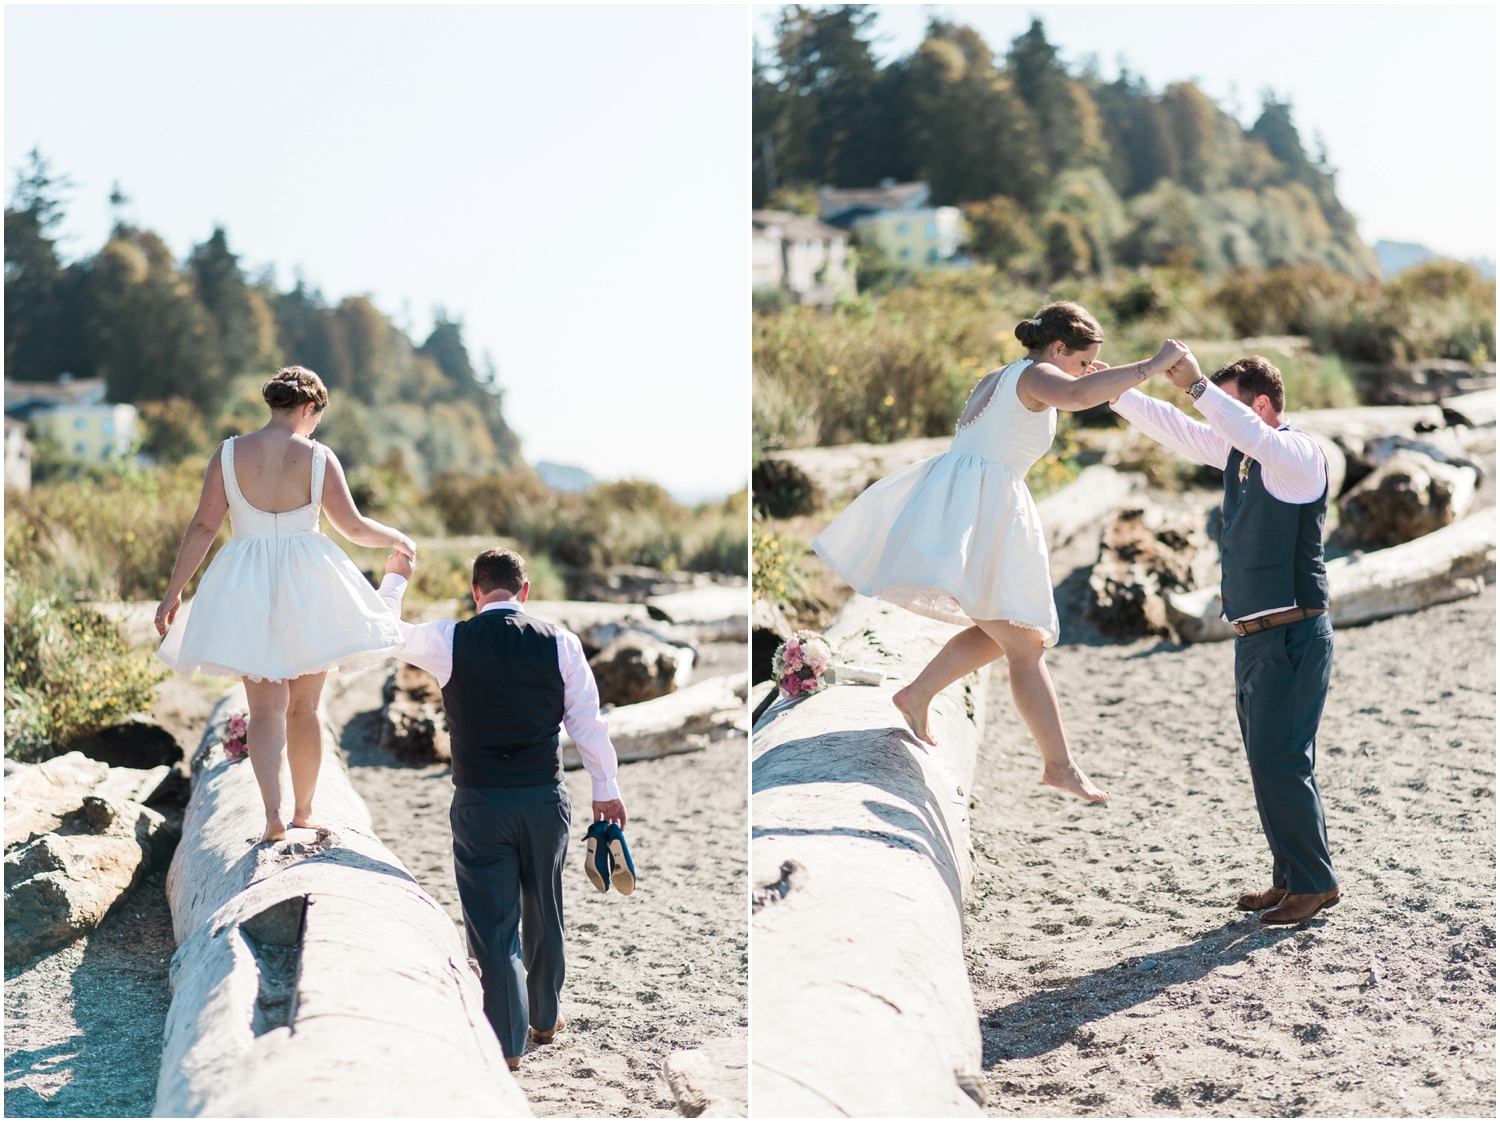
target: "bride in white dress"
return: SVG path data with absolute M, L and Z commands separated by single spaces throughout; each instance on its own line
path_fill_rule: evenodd
M 1016 338 L 1029 349 L 1025 358 L 984 376 L 970 393 L 949 452 L 895 472 L 867 489 L 814 541 L 813 548 L 835 572 L 861 594 L 883 598 L 922 615 L 969 626 L 948 642 L 911 684 L 894 694 L 894 703 L 919 740 L 935 745 L 927 726 L 927 708 L 941 689 L 997 658 L 1006 657 L 1014 701 L 1044 757 L 1044 782 L 1095 802 L 1109 798 L 1073 763 L 1044 652 L 1059 636 L 1045 536 L 1024 477 L 1049 449 L 1056 431 L 1056 409 L 1079 411 L 1101 404 L 1174 364 L 1186 350 L 1170 341 L 1152 359 L 1113 369 L 1096 361 L 1104 337 L 1098 322 L 1079 305 L 1058 301 L 1015 328 Z
M 283 745 L 290 768 L 294 800 L 291 826 L 316 829 L 311 807 L 323 752 L 317 708 L 326 673 L 372 666 L 404 646 L 396 621 L 348 556 L 320 530 L 320 512 L 352 543 L 416 556 L 414 543 L 402 533 L 359 514 L 338 460 L 326 447 L 310 439 L 329 400 L 325 386 L 313 371 L 294 366 L 280 370 L 261 391 L 273 414 L 262 430 L 223 442 L 209 463 L 198 508 L 184 538 L 166 595 L 156 613 L 156 630 L 165 636 L 157 655 L 176 671 L 243 679 L 250 708 L 248 752 L 264 800 L 266 827 L 262 842 L 285 836 L 281 771 Z M 211 562 L 187 608 L 180 598 L 229 513 L 233 535 Z

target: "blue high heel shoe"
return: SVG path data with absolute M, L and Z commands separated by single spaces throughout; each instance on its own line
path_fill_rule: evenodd
M 608 892 L 610 881 L 609 857 L 606 842 L 606 830 L 610 823 L 599 821 L 590 826 L 585 834 L 586 850 L 584 870 L 591 883 L 601 892 Z
M 616 823 L 608 823 L 604 838 L 611 867 L 611 878 L 615 888 L 623 895 L 631 895 L 635 889 L 636 879 L 633 863 L 621 829 Z

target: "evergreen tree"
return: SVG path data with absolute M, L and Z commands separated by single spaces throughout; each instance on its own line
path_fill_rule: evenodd
M 209 240 L 195 247 L 188 261 L 188 268 L 198 297 L 213 321 L 220 366 L 228 377 L 253 370 L 268 372 L 279 365 L 274 340 L 274 327 L 263 299 L 247 282 L 236 255 L 229 250 L 225 229 L 216 226 Z
M 81 364 L 77 310 L 78 269 L 62 266 L 51 231 L 62 217 L 61 193 L 68 185 L 67 180 L 55 176 L 37 148 L 32 150 L 26 166 L 19 171 L 13 197 L 4 214 L 5 263 L 5 378 L 27 381 L 51 381 L 64 372 L 79 372 Z

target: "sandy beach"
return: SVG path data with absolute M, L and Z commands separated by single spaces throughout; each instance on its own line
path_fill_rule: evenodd
M 1479 597 L 1336 633 L 1335 670 L 1320 739 L 1318 772 L 1343 901 L 1300 928 L 1267 928 L 1232 906 L 1240 891 L 1269 886 L 1270 859 L 1259 826 L 1232 703 L 1232 643 L 1177 647 L 1150 639 L 1126 645 L 1098 645 L 1069 636 L 1048 656 L 1079 763 L 1114 796 L 1106 806 L 1088 806 L 1040 784 L 1039 755 L 1016 714 L 1003 672 L 992 679 L 988 727 L 977 773 L 972 823 L 978 873 L 966 907 L 967 954 L 984 1036 L 989 1114 L 1020 1115 L 1495 1116 L 1495 596 L 1493 584 Z

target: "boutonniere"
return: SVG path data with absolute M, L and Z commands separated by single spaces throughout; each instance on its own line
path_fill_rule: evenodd
M 1251 468 L 1254 462 L 1252 457 L 1247 455 L 1242 457 L 1242 461 L 1238 472 L 1241 482 L 1246 481 Z

